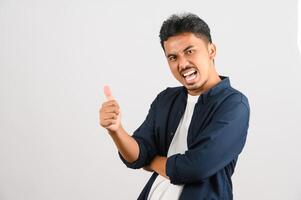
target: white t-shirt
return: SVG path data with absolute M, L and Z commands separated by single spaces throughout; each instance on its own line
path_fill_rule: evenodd
M 188 130 L 193 113 L 194 108 L 197 101 L 200 95 L 194 96 L 187 94 L 187 103 L 185 111 L 180 121 L 175 134 L 170 145 L 168 152 L 167 157 L 179 153 L 184 153 L 187 149 L 187 138 Z M 174 200 L 179 199 L 181 193 L 184 185 L 176 185 L 172 184 L 169 180 L 162 176 L 158 174 L 151 188 L 148 196 L 148 200 Z

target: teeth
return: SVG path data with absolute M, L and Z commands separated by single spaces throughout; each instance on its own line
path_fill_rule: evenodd
M 193 76 L 185 78 L 187 81 L 193 80 L 196 76 L 197 75 L 193 75 Z
M 192 70 L 182 75 L 185 77 L 189 75 L 190 75 L 196 71 L 194 70 Z

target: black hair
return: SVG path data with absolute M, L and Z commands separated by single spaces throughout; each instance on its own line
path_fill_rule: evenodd
M 185 13 L 181 14 L 175 14 L 171 15 L 168 19 L 164 21 L 161 27 L 159 36 L 160 38 L 160 42 L 163 49 L 164 51 L 164 44 L 163 46 L 164 41 L 167 41 L 169 37 L 178 35 L 179 34 L 186 32 L 194 33 L 196 36 L 202 39 L 205 39 L 205 41 L 212 43 L 212 41 L 210 33 L 210 29 L 206 22 L 200 18 L 196 15 L 191 13 Z

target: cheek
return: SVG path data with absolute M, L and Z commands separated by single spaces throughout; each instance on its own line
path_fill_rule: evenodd
M 178 69 L 177 71 L 177 66 L 173 63 L 169 63 L 169 66 L 170 70 L 173 74 L 177 73 Z
M 209 55 L 207 54 L 199 54 L 201 53 L 193 55 L 192 60 L 196 63 L 203 64 L 207 63 L 210 59 L 209 60 Z
M 181 78 L 181 77 L 177 68 L 178 67 L 170 67 L 170 69 L 174 77 L 178 78 L 177 79 Z
M 176 68 L 172 68 L 172 70 L 171 70 L 173 75 L 177 77 L 178 75 L 179 77 L 179 74 Z
M 207 70 L 210 63 L 208 59 L 204 58 L 199 58 L 195 63 L 199 70 L 201 71 L 205 71 Z

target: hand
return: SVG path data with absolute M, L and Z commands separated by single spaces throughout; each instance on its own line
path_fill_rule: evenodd
M 102 106 L 99 111 L 99 120 L 100 125 L 108 130 L 110 134 L 116 132 L 121 128 L 121 115 L 118 103 L 117 102 L 111 94 L 111 92 L 109 86 L 105 86 L 104 89 L 104 93 L 107 99 L 107 101 L 102 104 Z

